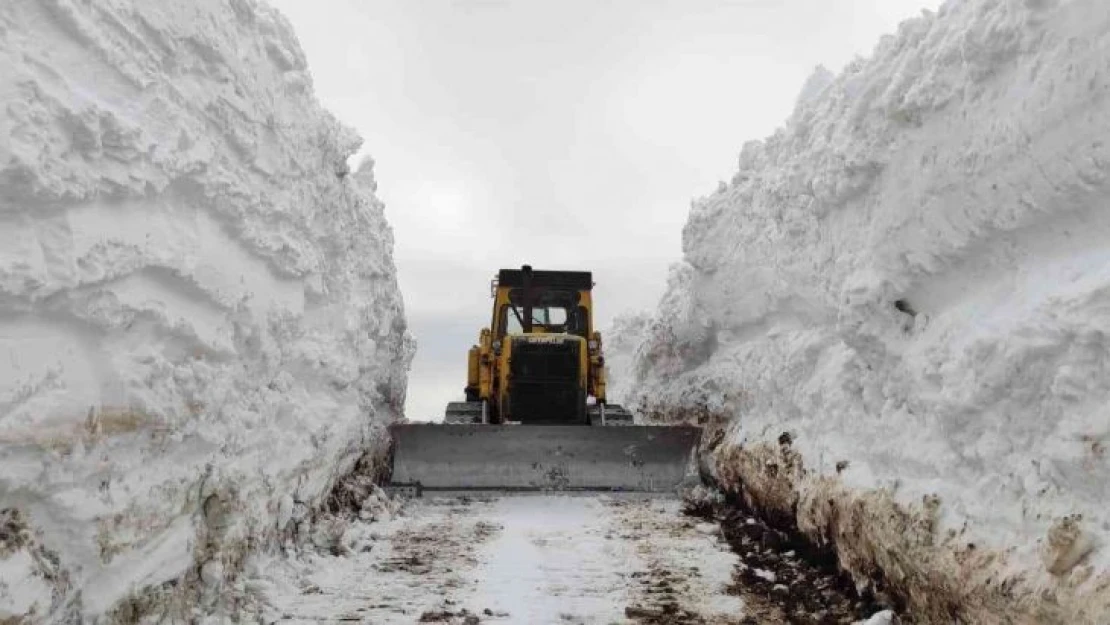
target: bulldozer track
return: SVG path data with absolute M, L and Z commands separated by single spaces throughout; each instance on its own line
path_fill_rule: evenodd
M 717 624 L 741 622 L 742 601 L 728 590 L 738 559 L 720 538 L 720 527 L 681 514 L 681 502 L 674 498 L 547 495 L 432 498 L 407 501 L 399 517 L 383 523 L 365 523 L 360 531 L 374 537 L 366 547 L 340 557 L 307 554 L 292 558 L 276 557 L 262 567 L 269 577 L 254 586 L 267 589 L 259 599 L 281 622 L 300 623 L 353 621 L 367 623 L 534 623 L 585 624 L 678 622 Z

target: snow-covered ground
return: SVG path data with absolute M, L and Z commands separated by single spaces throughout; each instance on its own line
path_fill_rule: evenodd
M 267 556 L 247 565 L 256 577 L 246 582 L 265 619 L 294 623 L 352 621 L 369 623 L 464 622 L 469 615 L 484 623 L 607 623 L 644 622 L 668 613 L 678 622 L 735 623 L 742 618 L 742 600 L 728 591 L 738 559 L 719 538 L 719 526 L 681 515 L 679 499 L 590 496 L 526 495 L 482 498 L 437 498 L 408 501 L 398 515 L 376 522 L 358 522 L 347 528 L 341 540 L 342 554 L 320 553 L 312 549 L 297 557 Z
M 0 9 L 0 516 L 0 622 L 12 617 L 135 616 L 201 591 L 210 600 L 238 569 L 246 549 L 272 542 L 317 505 L 333 481 L 382 435 L 382 426 L 400 415 L 411 348 L 391 257 L 392 239 L 369 166 L 351 174 L 345 163 L 360 141 L 317 105 L 302 53 L 285 19 L 257 0 L 200 0 L 188 2 L 5 0 Z
M 796 515 L 800 529 L 819 542 L 835 544 L 843 562 L 861 579 L 884 576 L 919 612 L 941 623 L 960 613 L 966 621 L 1108 622 L 1110 618 L 1110 417 L 1110 178 L 1110 4 L 1102 0 L 963 0 L 910 21 L 839 75 L 817 71 L 784 127 L 766 140 L 745 144 L 732 183 L 696 203 L 684 232 L 684 262 L 676 268 L 631 370 L 635 400 L 649 418 L 720 417 L 731 420 L 712 460 L 721 479 L 767 510 Z

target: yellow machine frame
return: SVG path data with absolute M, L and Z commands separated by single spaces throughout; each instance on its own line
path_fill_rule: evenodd
M 505 327 L 502 317 L 510 304 L 510 293 L 513 287 L 499 284 L 495 281 L 492 285 L 493 307 L 490 327 L 481 329 L 478 341 L 468 352 L 467 380 L 466 393 L 468 401 L 485 400 L 502 415 L 502 408 L 507 404 L 508 374 L 513 342 L 505 340 L 505 335 L 499 335 L 494 332 Z M 577 335 L 550 332 L 543 324 L 535 324 L 527 335 L 529 341 L 542 341 L 544 334 L 563 341 L 571 340 L 586 342 L 585 349 L 578 350 L 581 355 L 579 385 L 599 404 L 606 404 L 606 377 L 601 333 L 593 329 L 593 304 L 590 288 L 577 288 L 579 306 L 585 309 L 586 313 L 589 341 Z

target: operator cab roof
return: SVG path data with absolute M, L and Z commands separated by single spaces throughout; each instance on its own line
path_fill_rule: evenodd
M 555 271 L 533 270 L 531 277 L 531 286 L 536 287 L 560 288 L 591 291 L 593 284 L 591 272 L 583 271 Z M 498 286 L 514 288 L 524 287 L 524 269 L 500 269 L 498 276 Z

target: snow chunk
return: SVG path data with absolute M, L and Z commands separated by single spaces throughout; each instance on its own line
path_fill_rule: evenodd
M 774 572 L 762 569 L 757 568 L 753 568 L 751 571 L 753 575 L 771 583 L 776 583 L 777 577 Z
M 818 65 L 805 82 L 796 100 L 795 111 L 817 98 L 825 89 L 835 81 L 835 75 L 828 69 L 822 65 Z
M 864 621 L 857 621 L 856 625 L 891 625 L 896 622 L 893 611 L 889 610 L 884 610 L 876 613 L 866 620 Z

